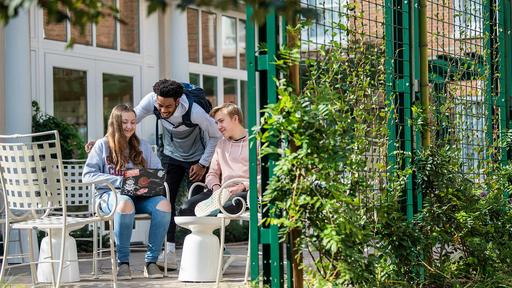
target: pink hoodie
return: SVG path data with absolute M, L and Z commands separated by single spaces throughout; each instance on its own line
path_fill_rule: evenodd
M 246 178 L 249 184 L 249 158 L 248 137 L 246 133 L 244 138 L 234 141 L 223 138 L 218 142 L 211 162 L 209 171 L 206 177 L 206 186 L 211 189 L 214 185 L 224 183 L 232 179 L 239 178 Z M 215 186 L 215 190 L 219 188 L 219 186 Z

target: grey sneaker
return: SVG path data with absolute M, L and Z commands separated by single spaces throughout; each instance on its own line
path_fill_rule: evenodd
M 152 263 L 147 263 L 144 268 L 144 276 L 148 278 L 163 278 L 163 275 L 161 271 L 157 265 L 155 264 L 157 263 L 150 262 Z
M 158 258 L 157 263 L 158 267 L 159 267 L 162 269 L 164 269 L 164 265 L 165 255 L 167 259 L 167 270 L 176 270 L 177 268 L 177 263 L 176 256 L 175 252 L 168 251 L 166 256 L 163 250 Z
M 131 267 L 127 264 L 123 263 L 124 264 L 120 264 L 117 271 L 117 279 L 120 280 L 127 280 L 132 279 L 130 268 Z

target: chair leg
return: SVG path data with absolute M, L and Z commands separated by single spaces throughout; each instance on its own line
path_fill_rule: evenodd
M 244 279 L 244 284 L 247 284 L 248 282 L 249 271 L 250 265 L 250 249 L 251 245 L 250 238 L 250 233 L 249 236 L 247 251 L 246 265 Z
M 164 248 L 164 277 L 168 277 L 167 266 L 168 266 L 167 259 L 167 254 L 168 250 L 167 252 L 166 237 L 163 242 Z
M 33 230 L 28 230 L 28 236 L 29 244 L 28 242 L 29 248 L 29 257 L 31 274 L 33 286 L 34 286 L 38 283 L 36 266 L 35 263 L 33 247 Z M 20 245 L 21 243 L 21 233 L 20 235 Z M 22 260 L 24 258 L 23 256 Z
M 93 230 L 93 250 L 92 269 L 93 278 L 98 280 L 98 265 L 97 261 L 98 253 L 98 235 L 97 231 L 98 225 L 97 227 L 97 222 L 95 222 L 92 224 Z
M 66 226 L 62 228 L 61 238 L 60 257 L 59 262 L 56 286 L 55 285 L 56 288 L 60 287 L 60 283 L 61 283 L 63 269 L 65 258 L 65 248 L 67 232 Z
M 10 236 L 10 228 L 7 222 L 5 225 L 4 240 L 3 238 L 4 243 L 4 247 L 2 263 L 0 274 L 0 282 L 4 283 L 3 282 L 6 273 L 8 258 L 9 257 L 8 252 L 9 240 L 8 240 Z
M 222 278 L 223 265 L 222 267 L 224 247 L 225 237 L 225 218 L 223 217 L 221 218 L 220 237 L 220 243 L 219 252 L 218 267 L 216 281 L 216 287 L 219 287 L 221 276 Z
M 52 261 L 54 258 L 53 247 L 52 243 L 53 245 L 52 229 L 48 229 L 49 244 L 50 256 L 49 260 L 51 265 L 50 264 L 51 269 L 52 285 L 55 286 L 56 284 L 54 266 L 54 262 Z
M 109 219 L 109 233 L 110 251 L 111 255 L 112 271 L 113 287 L 116 288 L 117 286 L 117 261 L 114 247 L 114 240 L 113 225 L 113 221 Z

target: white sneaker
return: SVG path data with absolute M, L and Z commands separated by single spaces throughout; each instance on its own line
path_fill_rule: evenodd
M 228 201 L 230 197 L 230 192 L 226 189 L 218 189 L 208 198 L 197 204 L 194 210 L 196 216 L 200 217 L 209 216 L 215 216 L 220 209 L 219 205 L 223 205 Z
M 176 270 L 177 268 L 177 258 L 175 252 L 168 251 L 167 254 L 167 270 Z M 162 269 L 164 269 L 164 256 L 165 252 L 163 251 L 162 251 L 158 258 L 157 263 L 158 266 Z

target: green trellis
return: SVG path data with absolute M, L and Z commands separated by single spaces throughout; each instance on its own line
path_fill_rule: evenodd
M 331 37 L 330 32 L 337 28 L 331 23 L 335 17 L 337 21 L 347 20 L 346 26 L 354 28 L 366 42 L 383 45 L 385 56 L 386 86 L 375 92 L 382 96 L 381 109 L 390 109 L 391 114 L 387 122 L 387 139 L 376 143 L 368 151 L 369 164 L 378 163 L 385 165 L 389 174 L 395 169 L 408 169 L 413 162 L 415 153 L 421 150 L 426 136 L 413 125 L 415 118 L 414 110 L 424 99 L 420 89 L 421 59 L 422 51 L 428 56 L 425 62 L 429 85 L 425 91 L 432 105 L 432 121 L 438 121 L 446 97 L 452 97 L 456 104 L 449 117 L 458 123 L 455 130 L 465 163 L 465 171 L 477 180 L 482 177 L 482 161 L 491 155 L 493 144 L 504 136 L 510 125 L 512 82 L 511 76 L 512 60 L 511 5 L 510 0 L 485 0 L 481 2 L 472 0 L 358 0 L 354 1 L 332 0 L 302 0 L 301 6 L 315 9 L 320 17 L 302 32 L 301 58 L 316 57 L 316 49 L 333 41 L 348 41 L 341 32 Z M 278 45 L 284 37 L 281 30 L 284 22 L 276 13 L 269 13 L 264 24 L 256 25 L 251 19 L 253 12 L 252 7 L 247 7 L 247 39 L 249 127 L 257 125 L 261 109 L 267 104 L 278 101 L 274 78 L 278 76 L 273 61 L 278 53 Z M 258 209 L 251 209 L 251 280 L 256 281 L 261 275 L 264 283 L 273 287 L 292 286 L 290 268 L 285 269 L 285 244 L 279 242 L 277 227 L 260 225 L 258 221 Z M 261 158 L 261 178 L 257 178 L 258 166 L 256 139 L 252 138 L 250 148 L 251 191 L 256 191 L 259 185 L 264 194 L 267 181 L 272 177 L 273 165 L 271 159 Z M 415 187 L 414 175 L 409 175 L 404 193 L 404 211 L 410 219 L 422 209 L 422 195 Z M 494 151 L 500 155 L 500 160 L 504 163 L 509 159 L 510 151 Z M 251 207 L 257 207 L 257 193 L 251 193 Z M 422 4 L 427 8 L 426 18 L 420 15 Z M 425 37 L 426 47 L 420 47 L 422 31 Z M 397 152 L 404 156 L 398 161 Z M 267 48 L 263 51 L 257 51 L 262 46 Z M 262 255 L 262 264 L 259 259 L 259 251 Z M 436 133 L 445 133 L 442 129 Z M 267 216 L 263 208 L 263 217 Z

